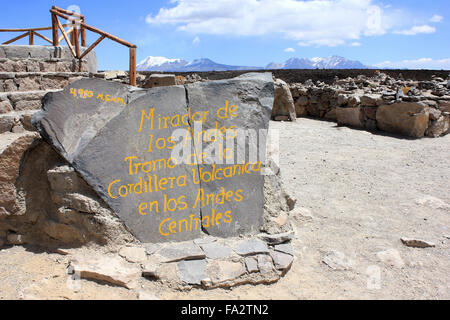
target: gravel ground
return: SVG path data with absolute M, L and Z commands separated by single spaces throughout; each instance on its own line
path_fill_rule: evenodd
M 179 292 L 147 282 L 144 289 L 162 299 L 450 299 L 450 135 L 441 138 L 414 140 L 339 127 L 335 123 L 299 118 L 296 123 L 271 122 L 271 127 L 280 131 L 280 162 L 285 185 L 298 200 L 296 211 L 310 212 L 312 216 L 296 214 L 294 222 L 296 233 L 294 244 L 296 259 L 290 271 L 276 284 L 255 286 L 245 285 L 229 290 L 222 289 L 206 291 L 195 289 L 189 292 Z M 16 247 L 0 250 L 0 299 L 40 298 L 63 299 L 130 299 L 136 297 L 136 293 L 120 288 L 107 286 L 82 280 L 82 290 L 75 292 L 66 285 L 65 265 L 67 257 Z M 416 238 L 434 242 L 435 248 L 410 248 L 401 243 L 400 237 Z

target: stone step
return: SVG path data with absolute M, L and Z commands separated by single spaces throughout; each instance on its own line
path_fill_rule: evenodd
M 0 92 L 33 91 L 57 89 L 61 89 L 81 78 L 90 78 L 88 77 L 104 78 L 104 74 L 97 74 L 85 72 L 0 72 Z
M 97 72 L 97 60 L 95 52 L 93 50 L 86 55 L 81 62 L 74 58 L 70 50 L 67 46 L 43 46 L 35 45 L 31 46 L 23 45 L 0 45 L 0 72 L 19 72 L 42 71 L 51 72 L 62 71 L 67 72 L 82 71 Z M 82 54 L 88 48 L 80 48 Z
M 16 111 L 35 110 L 39 110 L 41 107 L 41 101 L 45 94 L 49 92 L 54 92 L 62 90 L 60 89 L 55 89 L 51 90 L 46 90 L 24 91 L 0 92 L 0 114 L 5 114 Z
M 0 58 L 0 72 L 89 72 L 89 66 L 87 60 L 78 61 L 74 59 L 62 59 L 58 58 L 38 59 L 33 58 L 25 59 L 18 59 L 16 58 L 12 59 Z
M 24 111 L 15 111 L 5 114 L 0 114 L 0 138 L 3 134 L 12 133 L 22 133 L 28 131 L 38 131 L 31 125 L 31 117 L 39 110 L 26 110 Z

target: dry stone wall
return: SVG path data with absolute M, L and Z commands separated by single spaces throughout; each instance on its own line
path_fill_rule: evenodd
M 10 92 L 21 91 L 19 92 L 29 91 L 61 89 L 79 79 L 88 77 L 91 75 L 87 72 L 5 72 L 0 74 L 0 92 Z
M 81 62 L 74 58 L 68 47 L 38 46 L 10 45 L 0 45 L 0 72 L 86 72 L 97 73 L 97 60 L 95 51 L 91 51 Z M 86 49 L 82 48 L 81 53 Z
M 335 121 L 340 125 L 369 130 L 378 130 L 415 138 L 428 137 L 438 137 L 449 133 L 450 127 L 450 80 L 435 77 L 430 81 L 406 81 L 402 79 L 395 79 L 379 72 L 376 77 L 369 78 L 361 75 L 355 79 L 336 79 L 332 86 L 324 83 L 308 81 L 303 84 L 298 83 L 289 85 L 295 102 L 296 117 L 312 117 Z

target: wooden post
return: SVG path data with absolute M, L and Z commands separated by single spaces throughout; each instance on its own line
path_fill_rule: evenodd
M 75 32 L 71 32 L 70 37 L 71 42 L 72 46 L 75 46 L 76 39 L 75 36 Z M 74 31 L 76 27 L 75 22 L 74 20 L 72 23 L 73 27 L 73 31 Z
M 59 36 L 58 31 L 57 16 L 54 14 L 52 14 L 52 26 L 53 42 L 53 46 L 59 46 Z
M 75 42 L 75 46 L 76 58 L 79 58 L 80 56 L 80 47 L 78 33 L 79 32 L 77 27 L 75 24 L 73 31 L 72 35 L 73 35 Z
M 30 30 L 29 33 L 29 44 L 30 46 L 34 45 L 34 34 L 32 30 Z
M 84 27 L 83 26 L 84 22 L 85 24 L 85 18 L 83 17 L 81 21 L 82 21 L 83 24 L 81 24 L 81 46 L 83 47 L 87 47 L 86 36 L 86 31 Z
M 131 86 L 136 86 L 136 47 L 131 47 L 130 50 L 130 67 L 129 71 L 130 83 Z

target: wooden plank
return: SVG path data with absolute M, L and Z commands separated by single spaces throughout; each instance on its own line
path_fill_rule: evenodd
M 3 43 L 1 44 L 6 45 L 12 43 L 25 37 L 29 35 L 29 32 L 27 32 L 10 40 Z
M 112 35 L 105 32 L 94 27 L 93 27 L 81 22 L 80 25 L 82 26 L 86 29 L 93 32 L 97 33 L 101 35 L 105 35 L 107 38 L 119 43 L 130 48 L 136 48 L 136 46 L 124 40 Z M 50 11 L 58 16 L 67 20 L 71 19 L 67 16 L 56 11 L 52 9 Z
M 103 40 L 106 38 L 104 35 L 101 35 L 88 49 L 83 52 L 83 53 L 80 57 L 80 59 L 82 59 L 91 51 Z
M 130 83 L 131 86 L 136 86 L 136 48 L 130 48 L 130 67 L 129 71 Z
M 52 44 L 52 40 L 51 40 L 48 38 L 44 36 L 37 32 L 34 32 L 34 36 L 35 35 Z
M 56 22 L 58 26 L 58 27 L 61 31 L 68 45 L 68 46 L 72 53 L 75 58 L 76 56 L 76 54 L 73 47 L 72 46 L 67 35 L 58 18 L 56 18 Z

